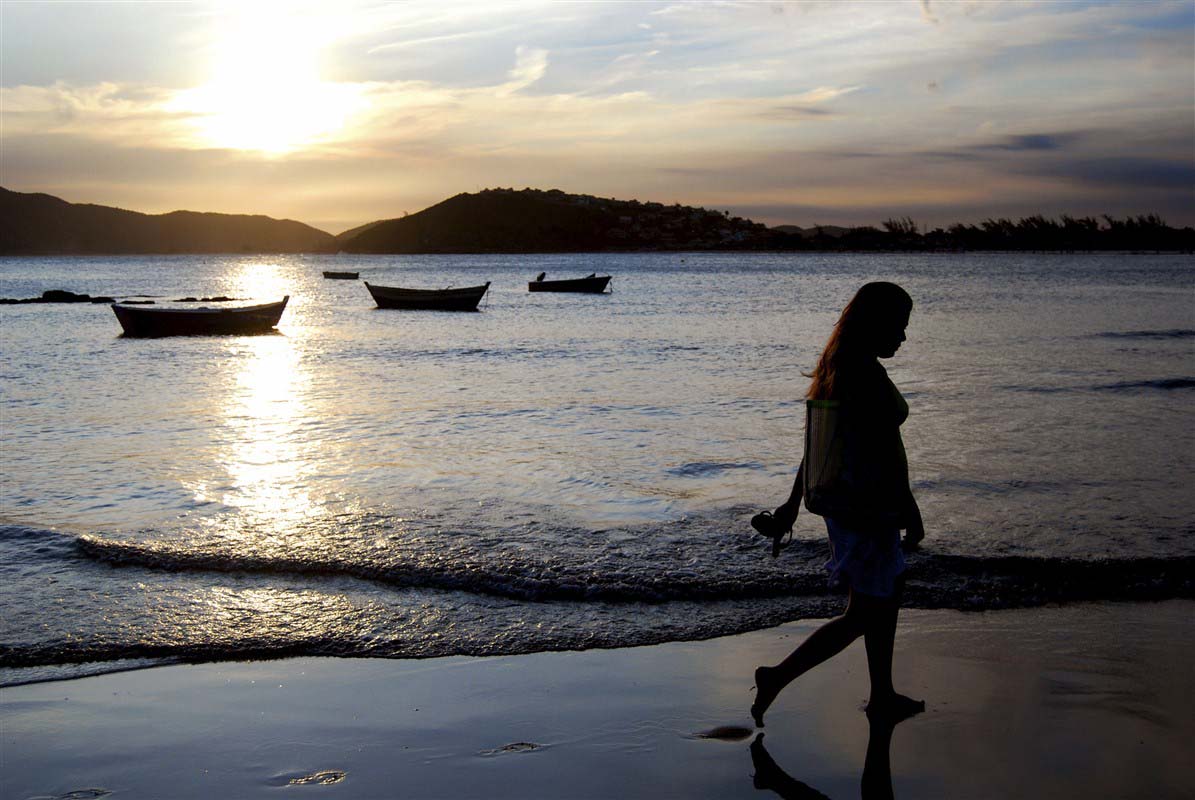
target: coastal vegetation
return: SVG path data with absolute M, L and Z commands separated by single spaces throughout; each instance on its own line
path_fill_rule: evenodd
M 1175 228 L 1153 213 L 1118 219 L 1110 216 L 993 218 L 977 223 L 925 229 L 909 217 L 891 217 L 879 226 L 768 226 L 724 211 L 682 205 L 612 199 L 552 190 L 498 188 L 459 194 L 415 214 L 372 222 L 334 236 L 298 222 L 255 215 L 216 214 L 179 211 L 154 216 L 100 205 L 73 204 L 46 194 L 24 194 L 0 188 L 0 255 L 178 253 L 312 253 L 413 254 L 740 250 L 881 252 L 904 251 L 1195 251 L 1195 228 Z
M 832 229 L 816 228 L 786 234 L 786 241 L 776 244 L 781 249 L 897 251 L 1190 251 L 1195 248 L 1195 229 L 1171 227 L 1157 215 L 1149 214 L 1118 219 L 1108 216 L 1079 218 L 1063 215 L 1057 220 L 1036 214 L 1014 221 L 1007 218 L 990 218 L 978 224 L 955 224 L 948 227 L 923 230 L 909 217 L 888 219 L 880 229 L 871 226 Z

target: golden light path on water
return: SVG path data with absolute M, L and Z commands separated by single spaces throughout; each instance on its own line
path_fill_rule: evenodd
M 226 504 L 240 506 L 250 520 L 283 525 L 308 517 L 314 505 L 305 490 L 299 488 L 301 459 L 291 430 L 307 414 L 300 385 L 306 377 L 298 370 L 298 356 L 285 336 L 253 337 L 252 350 L 243 361 L 236 382 L 237 393 L 226 406 L 227 424 L 234 434 L 225 464 L 236 491 L 234 496 L 223 498 Z
M 310 375 L 303 366 L 292 306 L 288 305 L 290 336 L 280 333 L 230 338 L 226 346 L 225 363 L 233 368 L 215 416 L 221 429 L 216 460 L 224 477 L 220 484 L 198 483 L 191 488 L 199 502 L 215 501 L 239 511 L 245 534 L 258 540 L 292 531 L 319 511 L 305 484 L 312 467 L 312 454 L 304 451 L 298 429 L 314 413 L 309 405 Z M 287 293 L 289 278 L 283 264 L 266 261 L 245 261 L 226 279 L 230 294 L 258 302 L 277 300 Z

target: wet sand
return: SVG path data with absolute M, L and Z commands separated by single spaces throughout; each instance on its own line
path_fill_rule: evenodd
M 56 798 L 86 790 L 106 790 L 121 798 L 332 796 L 347 798 L 733 798 L 796 797 L 858 798 L 871 731 L 861 708 L 867 692 L 865 655 L 861 642 L 792 685 L 769 711 L 759 744 L 748 711 L 753 666 L 777 661 L 818 622 L 808 621 L 711 641 L 614 650 L 417 661 L 311 659 L 174 666 L 0 690 L 0 798 Z M 1195 693 L 1195 601 L 1152 604 L 1100 604 L 967 614 L 949 611 L 905 611 L 897 640 L 897 688 L 927 701 L 927 712 L 896 726 L 889 749 L 892 790 L 897 798 L 1178 798 L 1195 796 L 1195 725 L 1189 712 Z M 884 794 L 882 730 L 872 741 L 868 790 Z

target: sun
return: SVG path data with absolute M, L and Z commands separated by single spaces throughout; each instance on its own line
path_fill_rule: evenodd
M 329 31 L 313 21 L 266 13 L 262 6 L 250 5 L 225 36 L 212 47 L 211 77 L 204 85 L 179 93 L 173 106 L 191 117 L 199 143 L 206 146 L 282 154 L 310 145 L 342 129 L 352 113 L 363 107 L 362 98 L 352 85 L 321 81 L 319 74 L 319 51 L 328 44 Z

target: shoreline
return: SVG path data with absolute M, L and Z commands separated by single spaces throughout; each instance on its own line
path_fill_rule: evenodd
M 861 642 L 797 681 L 772 705 L 759 743 L 748 713 L 752 669 L 760 663 L 775 663 L 819 623 L 811 619 L 724 638 L 620 649 L 417 660 L 311 658 L 166 666 L 0 689 L 1 796 L 50 798 L 101 787 L 122 797 L 254 797 L 316 783 L 342 797 L 764 797 L 811 790 L 832 797 L 858 797 L 865 760 L 874 791 L 880 755 L 888 754 L 895 797 L 1190 797 L 1195 775 L 1187 750 L 1195 725 L 1185 710 L 1195 692 L 1195 673 L 1188 668 L 1195 631 L 1195 600 L 1154 603 L 1095 603 L 990 612 L 904 610 L 897 638 L 894 675 L 900 690 L 927 701 L 927 712 L 897 726 L 886 749 L 860 709 L 867 693 L 865 653 Z
M 784 249 L 725 247 L 721 248 L 568 250 L 493 250 L 362 252 L 330 251 L 264 251 L 242 252 L 236 251 L 140 252 L 70 252 L 0 253 L 0 259 L 72 258 L 175 257 L 264 257 L 301 256 L 347 258 L 386 256 L 513 256 L 587 255 L 704 254 L 828 255 L 832 254 L 853 255 L 1006 255 L 1014 254 L 1033 255 L 1141 255 L 1145 256 L 1188 255 L 1195 251 L 1188 249 L 1147 249 L 1135 248 L 1113 249 L 831 249 L 796 248 Z

